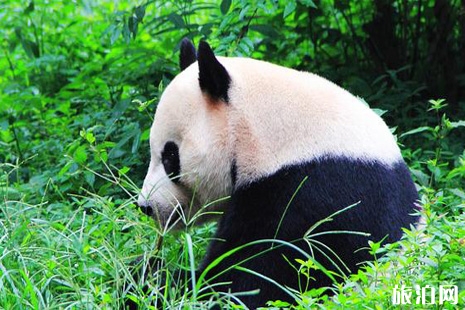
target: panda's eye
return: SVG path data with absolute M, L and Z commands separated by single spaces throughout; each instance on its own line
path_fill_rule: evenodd
M 163 150 L 161 154 L 161 158 L 166 174 L 170 177 L 173 182 L 177 183 L 179 182 L 180 168 L 179 149 L 175 142 L 169 141 L 165 145 Z

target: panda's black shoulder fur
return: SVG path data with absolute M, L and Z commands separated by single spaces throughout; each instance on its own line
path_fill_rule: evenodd
M 322 244 L 336 252 L 351 272 L 355 272 L 361 263 L 373 259 L 365 249 L 369 240 L 391 242 L 401 239 L 401 227 L 407 227 L 416 221 L 414 206 L 418 196 L 407 167 L 402 160 L 390 167 L 376 161 L 363 162 L 347 158 L 326 157 L 296 165 L 284 167 L 272 175 L 236 189 L 232 196 L 232 205 L 221 218 L 214 241 L 210 246 L 199 272 L 221 255 L 244 244 L 261 239 L 277 239 L 287 241 L 309 253 L 309 245 L 303 238 L 306 233 L 313 225 L 340 210 L 354 204 L 355 206 L 334 217 L 332 221 L 319 226 L 312 233 L 323 233 L 313 239 L 315 260 L 329 270 L 338 271 L 320 251 L 321 249 L 335 261 L 339 261 Z M 248 247 L 228 257 L 207 274 L 217 283 L 232 283 L 223 289 L 238 292 L 259 289 L 261 293 L 240 298 L 250 309 L 265 305 L 270 298 L 293 302 L 292 298 L 285 292 L 270 282 L 245 272 L 234 269 L 222 274 L 219 272 L 243 261 L 241 266 L 272 279 L 284 286 L 299 289 L 299 276 L 295 269 L 295 258 L 306 259 L 301 253 L 287 246 L 280 246 L 269 252 L 271 242 L 265 242 Z M 309 287 L 320 287 L 332 284 L 331 280 L 321 272 L 316 272 L 311 275 L 316 280 L 309 283 Z M 370 238 L 359 234 L 339 233 L 329 233 L 335 231 L 348 231 L 370 233 Z M 264 253 L 251 259 L 258 252 Z M 341 264 L 341 269 L 348 272 Z M 296 192 L 301 183 L 301 189 Z

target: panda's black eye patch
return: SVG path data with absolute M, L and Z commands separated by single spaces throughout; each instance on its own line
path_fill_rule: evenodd
M 163 150 L 161 154 L 161 158 L 166 174 L 170 177 L 173 182 L 178 183 L 179 181 L 180 170 L 180 166 L 179 149 L 175 142 L 169 141 L 165 145 Z

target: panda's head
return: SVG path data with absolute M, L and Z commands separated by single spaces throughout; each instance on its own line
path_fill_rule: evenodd
M 163 225 L 173 222 L 177 219 L 188 219 L 195 215 L 202 206 L 212 203 L 205 211 L 215 210 L 226 205 L 225 199 L 221 204 L 216 200 L 229 196 L 232 190 L 232 177 L 233 157 L 228 125 L 227 109 L 228 91 L 231 80 L 227 72 L 214 55 L 209 45 L 204 42 L 200 42 L 198 54 L 190 41 L 184 39 L 181 44 L 180 66 L 182 71 L 167 87 L 159 102 L 150 134 L 151 162 L 138 201 L 142 210 L 153 217 Z

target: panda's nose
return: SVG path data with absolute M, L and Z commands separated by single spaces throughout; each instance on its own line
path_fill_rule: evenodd
M 150 216 L 154 215 L 153 214 L 153 210 L 152 207 L 147 205 L 148 206 L 139 206 L 142 212 L 147 215 Z
M 138 204 L 139 207 L 141 211 L 145 214 L 149 216 L 152 216 L 153 214 L 153 208 L 150 206 L 149 201 L 148 201 L 145 199 L 139 199 Z

